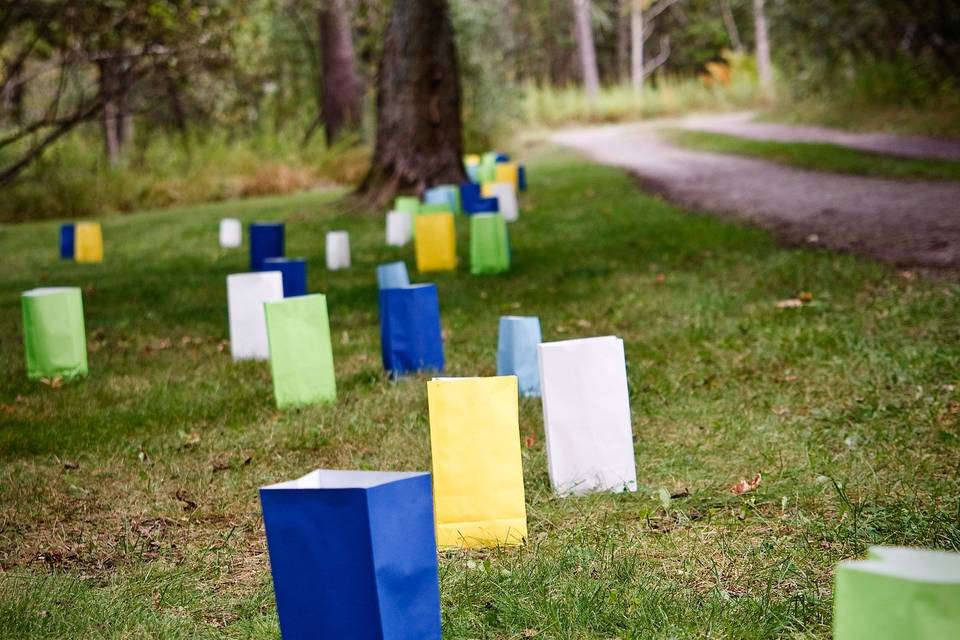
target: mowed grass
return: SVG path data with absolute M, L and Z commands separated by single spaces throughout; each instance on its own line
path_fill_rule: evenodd
M 466 224 L 459 222 L 460 271 L 417 278 L 439 284 L 449 375 L 494 375 L 498 315 L 539 314 L 546 340 L 613 334 L 625 339 L 640 491 L 630 494 L 557 499 L 549 491 L 539 400 L 522 399 L 520 421 L 530 537 L 524 548 L 442 553 L 440 575 L 445 638 L 825 638 L 830 636 L 832 569 L 839 560 L 862 555 L 869 544 L 901 544 L 960 550 L 960 395 L 958 389 L 960 289 L 953 283 L 916 278 L 852 256 L 780 248 L 762 231 L 684 212 L 640 192 L 626 175 L 544 147 L 529 156 L 530 185 L 520 221 L 511 226 L 514 268 L 502 277 L 472 277 L 466 272 Z M 412 250 L 384 247 L 382 215 L 346 214 L 333 192 L 144 213 L 104 220 L 107 260 L 101 265 L 71 265 L 56 258 L 56 224 L 0 227 L 0 331 L 0 565 L 0 637 L 9 638 L 278 638 L 278 630 L 256 488 L 321 467 L 402 470 L 430 469 L 425 375 L 390 383 L 380 365 L 374 266 L 381 261 L 412 258 Z M 230 362 L 224 277 L 247 268 L 246 251 L 217 248 L 217 220 L 225 215 L 286 220 L 288 253 L 310 258 L 309 289 L 328 295 L 339 391 L 337 404 L 283 412 L 274 408 L 268 364 Z M 24 379 L 18 293 L 39 284 L 83 286 L 91 366 L 89 379 L 55 388 Z M 323 233 L 339 227 L 351 231 L 354 268 L 328 274 L 323 267 Z M 735 497 L 728 487 L 761 471 L 764 480 L 756 491 Z M 803 308 L 779 309 L 776 301 L 810 291 L 814 300 Z
M 960 161 L 935 160 L 903 158 L 857 150 L 833 144 L 756 140 L 718 133 L 678 129 L 671 129 L 663 132 L 667 139 L 680 146 L 691 149 L 718 153 L 742 155 L 812 170 L 867 176 L 933 180 L 960 180 Z

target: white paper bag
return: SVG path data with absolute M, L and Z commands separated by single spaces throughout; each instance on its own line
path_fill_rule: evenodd
M 412 225 L 410 213 L 402 211 L 388 211 L 386 218 L 386 242 L 388 246 L 404 246 L 412 239 Z
M 597 490 L 636 491 L 636 474 L 623 342 L 617 337 L 609 336 L 539 344 L 539 361 L 549 475 L 553 489 L 558 495 L 581 494 Z
M 336 270 L 349 268 L 351 266 L 349 236 L 348 232 L 344 231 L 329 231 L 326 236 L 326 265 L 329 270 Z
M 242 224 L 238 219 L 232 218 L 225 218 L 220 221 L 219 232 L 219 243 L 222 248 L 235 248 L 242 246 Z
M 507 222 L 513 222 L 519 219 L 519 210 L 517 196 L 513 184 L 504 182 L 493 182 L 491 183 L 485 183 L 483 187 L 483 195 L 486 197 L 496 197 L 498 201 L 499 211 Z
M 227 289 L 231 353 L 234 360 L 253 359 L 265 360 L 269 358 L 269 349 L 264 307 L 264 303 L 283 299 L 282 273 L 278 271 L 265 271 L 253 273 L 233 274 L 227 276 Z

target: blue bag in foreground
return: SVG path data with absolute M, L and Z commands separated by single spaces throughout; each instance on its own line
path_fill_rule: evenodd
M 430 473 L 317 470 L 299 479 L 260 488 L 260 495 L 282 638 L 288 640 L 440 640 L 441 634 L 439 587 L 431 477 Z
M 266 258 L 263 263 L 265 271 L 278 271 L 282 274 L 283 294 L 284 298 L 307 295 L 307 267 L 305 258 L 274 258 Z
M 59 254 L 61 259 L 73 259 L 75 251 L 75 227 L 73 223 L 69 223 L 60 225 L 59 234 Z
M 410 285 L 409 274 L 405 263 L 401 261 L 381 264 L 377 266 L 377 280 L 379 289 L 405 287 Z
M 443 371 L 444 366 L 444 354 L 442 341 L 438 295 L 435 284 L 419 284 L 407 287 L 380 289 L 379 297 L 382 357 L 385 370 L 394 375 L 425 370 Z
M 267 257 L 284 257 L 284 223 L 262 222 L 255 222 L 250 224 L 249 230 L 250 242 L 250 271 L 263 271 L 263 263 Z
M 500 318 L 497 357 L 497 375 L 517 375 L 520 394 L 526 396 L 540 396 L 540 379 L 538 353 L 538 346 L 542 341 L 539 317 L 503 316 Z

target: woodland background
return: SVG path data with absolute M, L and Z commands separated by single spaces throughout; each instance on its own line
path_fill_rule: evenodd
M 0 221 L 72 217 L 308 189 L 331 182 L 355 183 L 365 174 L 375 134 L 376 81 L 392 3 L 379 0 L 1 0 L 0 5 Z M 450 0 L 462 89 L 465 151 L 521 145 L 515 134 L 582 121 L 613 121 L 735 108 L 766 108 L 770 117 L 856 128 L 955 134 L 960 130 L 960 5 L 936 0 Z M 757 41 L 757 18 L 768 24 L 768 47 Z M 767 50 L 773 67 L 766 71 Z

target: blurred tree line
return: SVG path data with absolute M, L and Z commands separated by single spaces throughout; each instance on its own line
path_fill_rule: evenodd
M 72 134 L 98 140 L 106 165 L 128 163 L 132 150 L 159 138 L 182 139 L 184 146 L 213 132 L 233 140 L 284 131 L 304 146 L 374 138 L 376 116 L 374 104 L 394 4 L 404 11 L 450 10 L 461 91 L 463 125 L 468 147 L 485 145 L 517 123 L 519 98 L 529 87 L 586 85 L 588 95 L 611 85 L 632 85 L 637 92 L 665 77 L 695 77 L 709 70 L 716 76 L 733 54 L 748 59 L 758 51 L 761 80 L 765 72 L 763 51 L 769 50 L 780 77 L 779 90 L 806 96 L 852 84 L 878 99 L 921 101 L 956 90 L 960 73 L 960 3 L 950 0 L 197 0 L 195 0 L 0 0 L 0 186 L 14 184 L 50 149 Z M 417 63 L 400 53 L 389 63 L 395 67 Z

